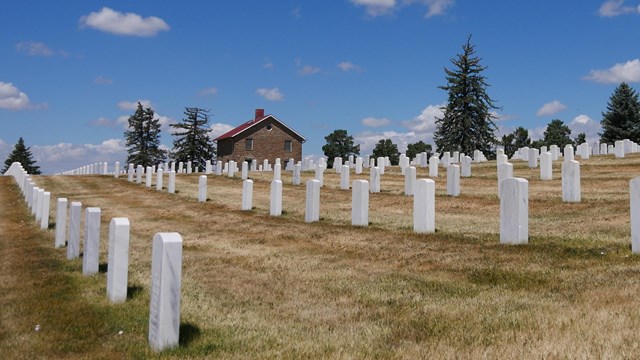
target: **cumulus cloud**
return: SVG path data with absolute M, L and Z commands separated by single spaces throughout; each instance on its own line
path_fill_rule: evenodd
M 138 105 L 138 102 L 141 103 L 144 108 L 153 108 L 153 105 L 150 100 L 139 99 L 141 100 L 133 101 L 120 101 L 117 105 L 119 109 L 124 110 L 136 110 Z
M 105 117 L 100 117 L 100 118 L 93 120 L 89 121 L 89 125 L 96 127 L 115 127 L 117 123 L 117 121 L 112 121 Z
M 573 118 L 573 120 L 569 123 L 569 127 L 571 130 L 572 137 L 576 137 L 580 133 L 585 133 L 587 142 L 591 144 L 594 142 L 599 141 L 600 137 L 598 133 L 602 132 L 602 128 L 599 122 L 594 120 L 586 114 L 581 114 Z
M 100 11 L 91 13 L 80 18 L 80 25 L 82 28 L 87 27 L 109 33 L 118 35 L 147 37 L 154 36 L 159 32 L 169 30 L 169 26 L 163 19 L 153 16 L 144 18 L 137 14 L 133 13 L 122 13 L 111 9 L 107 7 L 103 7 Z
M 396 0 L 351 0 L 351 2 L 357 6 L 364 6 L 365 10 L 368 15 L 374 17 L 388 14 L 392 12 L 396 5 Z
M 636 13 L 640 13 L 640 6 L 628 6 L 624 4 L 626 2 L 623 0 L 608 0 L 601 4 L 598 10 L 598 14 L 603 17 L 613 17 L 626 14 Z
M 203 89 L 198 93 L 203 96 L 206 95 L 214 95 L 218 93 L 218 89 L 214 87 L 211 87 Z
M 356 65 L 349 61 L 344 61 L 346 62 L 340 62 L 337 66 L 339 69 L 345 72 L 354 71 L 360 70 L 360 66 Z
M 110 79 L 102 76 L 98 76 L 95 80 L 94 78 L 94 83 L 99 84 L 111 84 L 114 82 Z
M 124 162 L 127 155 L 124 139 L 108 139 L 98 144 L 81 144 L 61 143 L 53 145 L 35 145 L 31 146 L 31 150 L 38 165 L 40 166 L 43 173 L 55 173 L 75 169 L 82 166 L 98 162 L 109 162 L 109 168 L 112 172 L 115 161 Z
M 23 41 L 16 44 L 16 50 L 29 56 L 35 56 L 48 57 L 56 55 L 63 56 L 67 56 L 66 52 L 61 50 L 55 51 L 50 48 L 45 44 L 41 42 Z
M 302 75 L 310 75 L 318 73 L 321 69 L 317 67 L 310 65 L 306 65 L 299 69 L 299 74 Z
M 405 152 L 408 144 L 417 142 L 421 140 L 426 142 L 427 139 L 412 131 L 406 133 L 393 131 L 384 131 L 382 132 L 365 132 L 355 135 L 354 139 L 356 143 L 360 144 L 360 153 L 363 155 L 372 154 L 375 145 L 382 139 L 389 139 L 398 146 L 399 153 Z
M 425 16 L 427 17 L 440 16 L 445 14 L 446 10 L 454 4 L 454 0 L 425 0 L 425 5 L 427 6 L 428 10 Z
M 284 95 L 282 94 L 278 88 L 273 88 L 269 89 L 265 88 L 260 88 L 256 90 L 257 94 L 270 101 L 281 101 L 284 99 Z
M 407 6 L 413 4 L 419 4 L 425 6 L 427 10 L 425 17 L 429 18 L 435 16 L 440 16 L 445 14 L 447 9 L 451 7 L 454 4 L 455 0 L 405 0 L 400 3 L 395 0 L 350 0 L 355 5 L 364 7 L 368 16 L 374 17 L 392 14 L 397 9 L 402 6 Z
M 557 100 L 552 100 L 554 101 L 544 104 L 536 113 L 537 116 L 550 116 L 560 112 L 566 109 L 568 107 Z
M 214 123 L 210 127 L 212 131 L 209 133 L 210 139 L 214 139 L 223 134 L 233 129 L 235 127 L 228 124 L 220 123 Z
M 361 122 L 364 126 L 373 127 L 381 127 L 390 124 L 390 120 L 386 118 L 380 118 L 369 117 L 362 119 Z
M 30 101 L 26 93 L 22 92 L 15 86 L 11 83 L 0 82 L 0 109 L 16 110 L 20 110 L 25 109 L 31 107 Z
M 606 70 L 591 70 L 589 74 L 583 78 L 600 83 L 614 83 L 627 82 L 629 83 L 640 82 L 640 59 L 633 59 L 635 60 L 630 60 L 624 63 L 618 63 Z
M 435 122 L 437 118 L 442 118 L 444 114 L 441 109 L 445 104 L 441 104 L 439 105 L 428 105 L 419 115 L 415 117 L 411 120 L 403 122 L 403 125 L 410 130 L 419 133 L 433 133 L 436 127 Z
M 122 110 L 133 111 L 137 110 L 138 102 L 140 102 L 144 108 L 151 108 L 154 112 L 154 116 L 158 119 L 161 126 L 161 131 L 167 131 L 173 133 L 174 129 L 169 126 L 170 124 L 175 123 L 174 119 L 167 116 L 164 116 L 155 111 L 154 106 L 150 100 L 141 99 L 136 101 L 121 101 L 117 104 L 118 108 Z M 122 125 L 125 130 L 128 126 L 128 120 L 132 114 L 119 116 L 115 122 L 115 124 Z

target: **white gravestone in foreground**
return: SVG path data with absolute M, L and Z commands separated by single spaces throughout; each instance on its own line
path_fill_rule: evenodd
M 282 180 L 272 180 L 271 184 L 270 201 L 270 216 L 281 216 L 282 212 Z M 277 164 L 273 166 L 277 169 L 281 164 Z
M 157 191 L 161 191 L 163 187 L 163 176 L 164 172 L 162 168 L 160 168 L 157 170 L 156 177 L 156 189 Z
M 471 157 L 467 156 L 462 156 L 461 161 L 461 177 L 471 177 L 471 167 L 472 161 Z
M 110 223 L 109 230 L 107 280 L 107 297 L 113 303 L 117 303 L 124 302 L 127 297 L 128 273 L 128 262 L 130 229 L 130 224 L 128 218 L 113 218 Z
M 572 160 L 570 161 L 564 161 L 562 164 L 562 192 L 563 202 L 580 202 L 581 200 L 580 168 L 579 162 Z
M 152 179 L 153 171 L 152 167 L 148 166 L 146 169 L 146 173 L 145 184 L 146 188 L 151 188 L 152 183 Z
M 408 166 L 410 167 L 405 168 L 405 196 L 412 196 L 414 193 L 414 184 L 416 180 L 416 168 L 412 166 Z
M 199 178 L 199 184 L 198 201 L 201 202 L 206 202 L 207 194 L 207 176 L 202 174 Z
M 42 205 L 43 203 L 45 190 L 39 188 L 37 194 L 37 200 L 34 207 L 36 221 L 40 222 L 42 214 Z
M 64 246 L 66 242 L 67 222 L 67 212 L 68 200 L 65 198 L 57 198 L 56 223 L 55 244 L 55 248 L 59 248 Z
M 505 244 L 524 244 L 528 243 L 528 184 L 527 180 L 520 178 L 507 178 L 502 182 L 500 200 L 500 243 Z
M 454 196 L 460 196 L 460 167 L 457 165 L 451 165 L 447 167 L 447 195 Z
M 379 168 L 374 166 L 369 168 L 370 170 L 370 192 L 373 193 L 379 193 L 381 188 L 380 185 L 380 173 Z
M 128 182 L 133 182 L 134 169 L 134 165 L 133 164 L 129 164 L 128 170 L 127 172 Z
M 630 202 L 630 212 L 631 234 L 631 249 L 634 254 L 640 253 L 640 177 L 636 177 L 631 179 L 629 184 Z
M 136 169 L 136 184 L 141 184 L 142 180 L 142 176 L 144 171 L 143 172 L 143 167 L 142 165 L 138 165 Z
M 41 211 L 40 228 L 44 230 L 48 228 L 49 224 L 50 208 L 50 192 L 45 191 L 43 194 L 43 198 L 41 207 Z
M 241 167 L 241 178 L 242 180 L 246 180 L 248 178 L 249 166 L 248 162 L 247 161 L 243 161 Z
M 540 179 L 543 180 L 552 180 L 552 154 L 549 152 L 545 152 L 540 155 Z
M 306 203 L 305 218 L 305 222 L 315 222 L 319 221 L 320 197 L 320 181 L 316 179 L 309 179 L 306 184 Z
M 349 188 L 350 169 L 349 165 L 343 165 L 341 166 L 340 175 L 340 189 L 343 190 L 348 190 Z
M 354 180 L 352 187 L 352 226 L 368 226 L 369 222 L 368 218 L 369 198 L 369 183 L 365 180 Z
M 158 351 L 177 346 L 179 341 L 181 286 L 182 258 L 182 237 L 177 233 L 158 233 L 153 237 L 151 291 L 149 323 L 149 344 L 153 350 Z
M 97 273 L 99 269 L 100 236 L 100 225 L 101 209 L 96 207 L 90 207 L 85 210 L 85 235 L 83 257 L 83 275 L 88 276 Z
M 429 177 L 436 178 L 434 177 L 438 177 L 438 165 L 439 161 L 438 157 L 434 156 L 432 156 L 429 160 Z
M 513 165 L 510 163 L 506 163 L 504 164 L 500 164 L 498 167 L 498 197 L 500 197 L 501 187 L 502 182 L 506 179 L 509 178 L 513 177 Z
M 252 210 L 253 187 L 253 180 L 249 179 L 243 181 L 242 197 L 241 210 L 247 211 Z
M 79 257 L 80 249 L 80 227 L 82 212 L 82 206 L 81 202 L 71 202 L 70 208 L 69 223 L 69 240 L 67 246 L 67 259 L 71 260 Z
M 173 169 L 171 172 L 170 170 L 169 176 L 168 193 L 175 193 L 176 179 L 176 173 Z
M 413 226 L 414 232 L 421 233 L 435 233 L 435 182 L 430 179 L 420 179 L 415 181 L 413 212 Z

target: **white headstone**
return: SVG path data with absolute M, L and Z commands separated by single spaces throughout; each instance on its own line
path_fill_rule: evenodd
M 43 198 L 41 206 L 40 228 L 44 230 L 48 228 L 49 224 L 50 208 L 50 192 L 45 191 L 44 193 L 43 191 Z
M 531 148 L 529 149 L 528 160 L 528 164 L 529 168 L 537 168 L 538 166 L 538 156 L 539 156 L 538 152 L 539 150 L 535 148 Z
M 631 247 L 632 253 L 636 254 L 640 253 L 640 177 L 636 177 L 631 179 L 629 184 L 630 198 L 630 214 L 631 236 Z
M 356 180 L 353 182 L 352 197 L 352 226 L 368 226 L 369 222 L 368 218 L 369 198 L 369 183 L 365 180 Z
M 450 165 L 447 169 L 447 195 L 454 196 L 460 196 L 460 167 L 457 165 Z
M 114 169 L 114 176 L 115 178 L 119 178 L 120 172 L 120 162 L 115 162 Z
M 562 190 L 563 202 L 580 202 L 581 200 L 580 168 L 579 162 L 572 160 L 568 161 L 564 161 L 562 164 Z
M 65 198 L 57 198 L 56 221 L 55 246 L 55 248 L 60 248 L 66 245 L 67 230 L 67 212 L 68 200 Z
M 252 210 L 253 186 L 253 180 L 247 179 L 243 181 L 242 199 L 241 210 L 247 211 Z
M 615 144 L 614 153 L 616 158 L 621 158 L 625 157 L 625 154 L 624 141 L 620 140 L 618 141 L 616 141 Z
M 416 180 L 416 168 L 412 166 L 410 166 L 406 168 L 405 173 L 405 196 L 412 196 L 414 193 L 414 184 Z
M 527 180 L 520 178 L 507 178 L 501 183 L 500 208 L 500 243 L 505 244 L 524 244 L 528 243 L 528 184 Z
M 552 155 L 552 161 L 558 161 L 559 155 L 559 149 L 557 145 L 552 145 L 549 147 L 549 151 Z
M 564 161 L 573 161 L 574 159 L 574 149 L 572 145 L 568 144 L 567 144 L 564 149 Z
M 148 166 L 146 169 L 146 180 L 145 184 L 146 188 L 151 188 L 152 182 L 152 168 Z
M 241 178 L 242 180 L 246 180 L 248 178 L 248 174 L 249 166 L 247 161 L 243 161 L 241 167 Z
M 176 181 L 176 172 L 172 170 L 169 174 L 169 178 L 168 191 L 170 193 L 175 193 Z
M 600 154 L 603 155 L 608 155 L 608 148 L 606 143 L 602 143 L 601 145 L 600 143 Z
M 381 188 L 380 185 L 380 172 L 378 167 L 370 167 L 370 192 L 373 193 L 379 193 Z
M 325 170 L 324 166 L 320 165 L 317 165 L 315 171 L 315 179 L 319 181 L 320 185 L 320 187 L 323 187 L 324 170 Z
M 43 208 L 42 207 L 44 200 L 44 196 L 45 190 L 40 188 L 39 187 L 37 194 L 37 199 L 34 208 L 35 214 L 35 218 L 37 222 L 40 222 L 42 216 L 42 212 Z
M 128 170 L 127 172 L 128 178 L 128 182 L 133 182 L 134 170 L 134 164 L 129 164 Z
M 472 159 L 468 156 L 462 156 L 461 161 L 461 177 L 471 177 L 471 167 Z
M 439 161 L 438 157 L 434 156 L 432 156 L 429 161 L 429 177 L 438 177 L 438 165 Z
M 156 177 L 156 190 L 161 191 L 163 187 L 163 174 L 164 172 L 162 168 L 160 168 L 157 170 Z
M 301 183 L 301 173 L 302 165 L 300 164 L 296 164 L 293 168 L 292 184 L 296 186 L 300 185 Z
M 236 168 L 235 161 L 229 161 L 228 166 L 228 174 L 227 172 L 228 177 L 234 177 Z
M 552 180 L 552 154 L 549 152 L 545 152 L 540 155 L 540 179 L 543 180 Z
M 207 176 L 202 174 L 199 178 L 199 184 L 198 201 L 201 202 L 206 202 L 207 194 Z
M 376 164 L 379 170 L 379 174 L 384 176 L 386 164 L 386 159 L 383 157 L 378 157 L 377 160 Z
M 355 174 L 362 174 L 363 168 L 363 160 L 361 157 L 357 157 L 355 161 Z
M 141 184 L 142 180 L 142 176 L 144 172 L 143 167 L 142 165 L 138 165 L 136 169 L 136 182 L 137 184 Z
M 508 162 L 508 156 L 504 154 L 497 154 L 496 159 L 497 165 L 504 164 Z
M 107 278 L 107 297 L 113 303 L 117 303 L 124 302 L 127 297 L 128 275 L 128 259 L 130 231 L 130 224 L 128 218 L 113 218 L 110 223 L 109 230 L 108 255 Z
M 415 183 L 413 210 L 413 231 L 419 233 L 435 233 L 435 182 L 430 179 L 418 179 Z
M 270 203 L 270 216 L 281 216 L 282 212 L 282 180 L 274 180 L 271 182 Z M 276 164 L 275 167 L 277 168 L 281 164 Z
M 281 180 L 281 165 L 280 163 L 277 163 L 274 165 L 273 180 Z
M 99 269 L 100 237 L 100 225 L 101 209 L 96 207 L 88 207 L 85 211 L 85 228 L 84 247 L 82 261 L 83 275 L 88 276 L 97 273 Z
M 340 180 L 341 178 L 340 185 L 340 189 L 343 190 L 349 190 L 349 187 L 350 169 L 349 165 L 342 165 L 342 167 L 340 173 Z
M 189 161 L 187 163 L 187 174 L 191 174 L 192 172 L 192 163 L 193 162 Z
M 71 202 L 70 208 L 69 223 L 69 240 L 67 246 L 67 259 L 71 260 L 79 257 L 80 251 L 80 228 L 82 212 L 82 206 L 81 202 Z
M 320 181 L 316 179 L 309 179 L 306 184 L 306 201 L 305 222 L 315 222 L 319 221 L 320 216 L 319 208 L 320 210 Z
M 177 346 L 179 341 L 180 312 L 182 257 L 182 237 L 177 233 L 156 233 L 153 239 L 152 262 L 152 275 L 150 292 L 151 296 L 150 303 L 149 328 L 149 344 L 153 350 L 158 351 Z

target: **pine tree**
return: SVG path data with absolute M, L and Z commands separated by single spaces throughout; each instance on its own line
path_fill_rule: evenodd
M 544 134 L 542 145 L 549 146 L 556 145 L 562 150 L 568 143 L 573 145 L 573 141 L 570 137 L 571 131 L 569 127 L 565 125 L 563 121 L 558 119 L 554 119 L 548 124 Z
M 630 139 L 635 142 L 640 142 L 640 104 L 637 93 L 628 84 L 623 82 L 614 91 L 607 105 L 607 112 L 602 114 L 603 118 L 601 122 L 603 133 L 601 133 L 601 142 L 611 144 L 618 140 Z
M 405 153 L 405 154 L 409 159 L 413 159 L 419 154 L 423 152 L 427 152 L 427 158 L 431 157 L 432 148 L 431 144 L 427 144 L 422 141 L 417 141 L 419 142 L 407 144 L 407 149 Z
M 344 159 L 351 155 L 359 155 L 360 151 L 360 145 L 354 145 L 354 140 L 352 136 L 348 134 L 346 130 L 342 129 L 337 129 L 325 137 L 326 144 L 322 146 L 323 153 L 327 158 L 327 163 L 329 167 L 333 166 L 334 157 L 341 157 Z
M 25 147 L 24 141 L 22 137 L 20 137 L 13 150 L 8 157 L 4 162 L 5 166 L 1 173 L 6 172 L 14 162 L 19 162 L 27 173 L 33 175 L 37 175 L 42 174 L 34 159 L 29 147 Z
M 205 110 L 197 107 L 185 107 L 184 115 L 186 116 L 181 123 L 169 125 L 177 130 L 173 134 L 175 138 L 173 145 L 172 159 L 177 162 L 186 162 L 191 161 L 193 166 L 204 168 L 207 160 L 211 160 L 215 157 L 216 149 L 209 135 L 212 129 L 206 127 L 209 122 L 209 110 Z
M 463 48 L 463 53 L 450 60 L 454 66 L 454 70 L 445 69 L 447 85 L 438 87 L 448 92 L 448 104 L 442 108 L 444 116 L 436 119 L 436 130 L 434 134 L 434 139 L 439 152 L 448 151 L 459 151 L 470 155 L 476 150 L 480 150 L 489 158 L 495 157 L 494 145 L 498 142 L 494 134 L 496 126 L 493 120 L 495 116 L 491 113 L 491 109 L 499 109 L 487 93 L 488 84 L 482 73 L 486 68 L 480 64 L 480 58 L 476 56 L 474 46 L 470 42 L 470 36 Z
M 129 129 L 124 132 L 128 154 L 127 163 L 131 163 L 145 167 L 158 165 L 160 163 L 165 161 L 166 157 L 166 152 L 160 148 L 160 124 L 158 119 L 151 108 L 144 109 L 140 101 L 134 114 L 128 118 Z
M 390 160 L 391 165 L 398 165 L 399 161 L 399 153 L 397 145 L 393 143 L 391 139 L 381 139 L 374 147 L 372 156 L 373 158 L 384 157 L 389 157 L 389 162 Z

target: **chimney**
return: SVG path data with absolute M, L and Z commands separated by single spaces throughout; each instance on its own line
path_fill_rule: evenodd
M 255 116 L 254 121 L 262 118 L 263 116 L 264 118 L 264 109 L 256 109 L 255 112 Z

